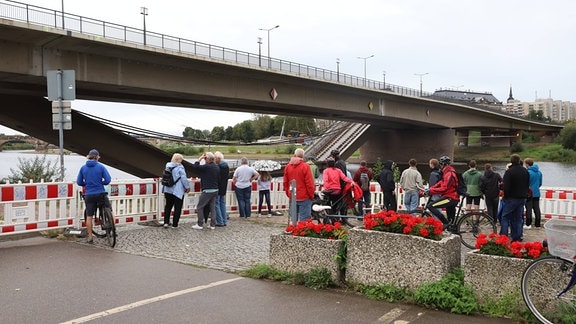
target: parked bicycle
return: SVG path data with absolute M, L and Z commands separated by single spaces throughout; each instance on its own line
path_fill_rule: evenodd
M 533 315 L 542 323 L 576 323 L 576 297 L 572 289 L 576 283 L 576 272 L 574 260 L 576 253 L 576 222 L 572 221 L 552 219 L 544 224 L 550 256 L 545 256 L 532 261 L 523 272 L 521 284 L 521 290 L 524 301 Z
M 330 198 L 330 192 L 326 191 L 316 192 L 312 207 L 311 218 L 319 223 L 332 224 L 337 221 L 346 226 L 351 227 L 361 225 L 363 217 L 357 207 L 358 205 L 357 201 L 354 197 L 353 189 L 349 191 L 345 191 L 341 197 L 331 203 Z M 345 215 L 339 214 L 339 212 L 345 204 L 347 211 Z
M 117 236 L 115 224 L 111 209 L 107 207 L 105 201 L 107 193 L 103 193 L 100 197 L 97 204 L 97 211 L 94 216 L 93 220 L 94 224 L 93 229 L 93 235 L 99 238 L 106 238 L 107 243 L 113 248 L 116 244 Z M 96 227 L 99 223 L 102 233 L 96 230 Z M 84 199 L 84 195 L 81 195 L 82 199 Z M 86 209 L 84 213 L 86 219 Z
M 475 249 L 476 239 L 482 233 L 487 235 L 490 233 L 496 233 L 497 229 L 495 221 L 490 215 L 483 211 L 474 211 L 468 212 L 464 209 L 466 196 L 462 196 L 459 203 L 456 207 L 457 211 L 454 219 L 449 220 L 446 230 L 453 234 L 460 236 L 463 245 L 471 249 Z M 429 197 L 423 205 L 421 209 L 414 211 L 401 211 L 423 217 L 435 217 L 429 208 L 431 207 L 428 203 Z

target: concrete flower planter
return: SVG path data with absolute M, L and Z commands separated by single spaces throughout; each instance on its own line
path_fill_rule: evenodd
M 331 272 L 333 281 L 341 281 L 341 273 L 337 262 L 335 259 L 345 241 L 340 240 L 334 240 L 306 237 L 301 237 L 284 234 L 272 234 L 270 239 L 269 266 L 283 271 L 294 272 L 307 272 L 314 268 L 326 268 Z
M 496 299 L 501 298 L 503 294 L 516 293 L 521 293 L 520 286 L 523 271 L 532 260 L 482 254 L 477 253 L 478 249 L 466 253 L 464 261 L 464 278 L 465 284 L 469 284 L 473 287 L 480 302 L 484 301 L 487 298 Z
M 383 283 L 392 284 L 398 287 L 415 288 L 422 284 L 436 281 L 461 264 L 461 249 L 459 237 L 454 235 L 446 236 L 440 241 L 435 241 L 415 236 L 368 230 L 361 228 L 352 228 L 348 235 L 346 280 L 363 284 L 378 284 Z

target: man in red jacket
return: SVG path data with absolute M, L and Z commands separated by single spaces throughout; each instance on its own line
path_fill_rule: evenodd
M 439 194 L 441 197 L 434 201 L 429 201 L 428 204 L 429 209 L 444 225 L 444 229 L 446 229 L 449 222 L 455 218 L 456 212 L 456 207 L 459 201 L 459 196 L 457 192 L 458 181 L 458 177 L 454 168 L 450 165 L 451 159 L 447 156 L 442 156 L 439 161 L 442 171 L 442 179 L 440 180 L 434 185 L 428 189 L 428 194 L 433 195 Z M 448 219 L 441 213 L 441 208 L 445 208 Z
M 292 215 L 297 214 L 297 220 L 303 221 L 310 218 L 313 198 L 314 200 L 315 184 L 310 167 L 304 160 L 304 150 L 300 148 L 295 150 L 294 154 L 284 171 L 283 184 L 286 195 L 290 199 L 294 199 L 291 195 L 291 187 L 290 187 L 292 180 L 296 180 L 296 214 L 293 210 L 289 213 Z

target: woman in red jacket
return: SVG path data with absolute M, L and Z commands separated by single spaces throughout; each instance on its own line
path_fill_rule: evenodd
M 323 172 L 323 190 L 329 192 L 329 200 L 333 211 L 339 211 L 341 206 L 342 200 L 342 188 L 340 182 L 341 179 L 346 183 L 352 183 L 352 179 L 348 178 L 339 168 L 335 167 L 335 161 L 333 157 L 329 157 L 326 161 L 328 166 Z

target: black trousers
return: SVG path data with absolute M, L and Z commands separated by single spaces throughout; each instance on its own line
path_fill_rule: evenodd
M 174 207 L 174 212 L 172 226 L 177 228 L 182 211 L 183 203 L 183 199 L 177 197 L 172 194 L 168 193 L 164 193 L 165 199 L 164 220 L 164 224 L 170 224 L 170 217 L 172 209 Z

